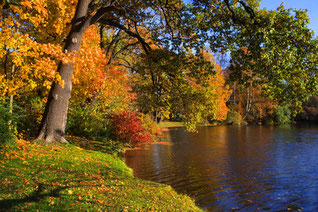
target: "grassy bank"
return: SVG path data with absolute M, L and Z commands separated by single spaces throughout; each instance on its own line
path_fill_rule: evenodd
M 66 211 L 71 210 L 76 211 L 80 210 L 99 211 L 148 211 L 152 210 L 165 211 L 200 211 L 189 197 L 177 194 L 171 187 L 164 185 L 139 179 L 132 176 L 132 171 L 118 158 L 108 154 L 96 151 L 88 150 L 83 149 L 74 145 L 58 146 L 42 146 L 24 141 L 20 140 L 16 147 L 7 147 L 0 149 L 0 211 L 15 210 Z
M 184 122 L 160 122 L 158 125 L 159 127 L 164 128 L 181 127 L 184 127 Z M 196 126 L 216 126 L 217 124 L 201 123 L 200 123 Z
M 157 125 L 160 127 L 164 128 L 177 127 L 184 127 L 184 123 L 182 122 L 161 122 Z

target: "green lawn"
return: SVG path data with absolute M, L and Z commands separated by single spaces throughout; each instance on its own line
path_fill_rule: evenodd
M 157 125 L 160 127 L 166 128 L 173 127 L 184 127 L 183 122 L 161 122 Z
M 157 125 L 160 127 L 164 128 L 177 127 L 184 127 L 184 122 L 161 122 Z M 216 124 L 202 123 L 200 123 L 196 126 L 216 126 Z
M 15 148 L 7 146 L 0 150 L 0 211 L 5 211 L 9 210 L 14 211 L 23 210 L 34 211 L 38 210 L 43 211 L 67 211 L 71 210 L 76 211 L 82 210 L 95 211 L 148 211 L 152 210 L 163 211 L 201 211 L 188 196 L 178 194 L 169 186 L 164 185 L 139 179 L 132 176 L 132 171 L 117 157 L 101 152 L 83 149 L 75 145 L 57 146 L 42 146 L 24 141 L 20 140 Z

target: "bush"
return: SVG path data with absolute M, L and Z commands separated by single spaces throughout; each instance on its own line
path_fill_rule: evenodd
M 148 132 L 152 135 L 161 136 L 162 134 L 162 133 L 156 122 L 154 122 L 151 116 L 152 115 L 140 113 L 139 116 L 140 122 L 141 120 L 142 125 L 146 130 Z
M 136 145 L 149 142 L 153 139 L 151 135 L 146 129 L 143 125 L 137 113 L 125 111 L 121 113 L 112 115 L 111 118 L 111 127 L 112 133 L 115 138 L 116 139 L 122 142 L 132 145 Z
M 17 128 L 18 126 L 18 131 L 27 137 L 34 137 L 36 136 L 41 122 L 42 116 L 44 112 L 45 105 L 41 98 L 39 97 L 26 97 L 24 100 L 24 104 L 19 107 L 24 108 L 19 111 L 24 114 L 22 115 L 20 120 L 18 123 Z
M 228 112 L 227 116 L 226 123 L 234 125 L 240 125 L 242 123 L 243 119 L 239 112 L 231 110 L 231 111 Z
M 275 116 L 275 121 L 279 124 L 289 124 L 291 121 L 291 116 L 292 114 L 290 108 L 289 109 L 288 105 L 283 105 L 285 106 L 277 106 L 277 108 Z
M 83 108 L 79 106 L 74 106 L 76 107 L 71 108 L 68 114 L 68 118 L 66 130 L 69 134 L 76 136 L 83 137 L 90 139 L 99 140 L 108 140 L 110 134 L 109 129 L 109 121 L 106 114 L 99 112 L 88 107 Z
M 7 103 L 3 101 L 0 101 L 0 146 L 1 146 L 12 143 L 13 142 L 15 138 L 14 136 L 14 132 L 15 126 L 14 127 L 15 120 L 13 120 L 13 116 L 12 115 L 9 111 L 8 106 L 7 108 Z M 9 123 L 11 120 L 11 125 L 9 125 Z
M 298 116 L 297 118 L 301 120 L 316 121 L 318 121 L 318 96 L 311 96 L 308 100 L 304 102 L 303 106 L 303 110 L 302 113 L 298 114 Z

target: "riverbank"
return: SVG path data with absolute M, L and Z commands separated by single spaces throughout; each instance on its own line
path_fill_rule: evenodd
M 162 128 L 164 132 L 165 131 L 167 131 L 165 130 L 169 128 L 180 127 L 185 127 L 184 124 L 184 122 L 172 122 L 166 121 L 168 122 L 164 121 L 166 122 L 160 122 L 158 125 L 158 127 Z M 200 123 L 196 126 L 217 126 L 218 124 L 202 123 Z
M 146 181 L 133 177 L 132 170 L 127 167 L 125 163 L 115 156 L 97 151 L 87 150 L 74 145 L 58 146 L 43 146 L 36 144 L 32 144 L 26 141 L 19 140 L 15 147 L 6 146 L 0 150 L 0 211 L 34 210 L 46 211 L 77 210 L 100 211 L 173 211 L 177 210 L 184 211 L 201 211 L 188 196 L 178 194 L 169 186 L 148 181 Z
M 179 127 L 184 127 L 184 123 L 182 122 L 160 122 L 158 125 L 158 127 L 164 128 Z

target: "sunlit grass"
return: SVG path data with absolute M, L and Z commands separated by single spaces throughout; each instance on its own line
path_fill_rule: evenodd
M 166 128 L 173 127 L 184 127 L 184 123 L 182 122 L 161 122 L 157 125 L 160 127 Z
M 80 210 L 97 211 L 148 211 L 152 210 L 167 211 L 199 211 L 190 198 L 184 195 L 178 195 L 171 187 L 139 179 L 132 176 L 132 171 L 118 158 L 108 154 L 96 151 L 86 150 L 74 145 L 58 146 L 42 146 L 24 141 L 20 140 L 15 148 L 7 146 L 0 150 L 0 211 L 5 210 L 17 211 L 15 210 L 65 211 L 72 210 L 76 211 Z

